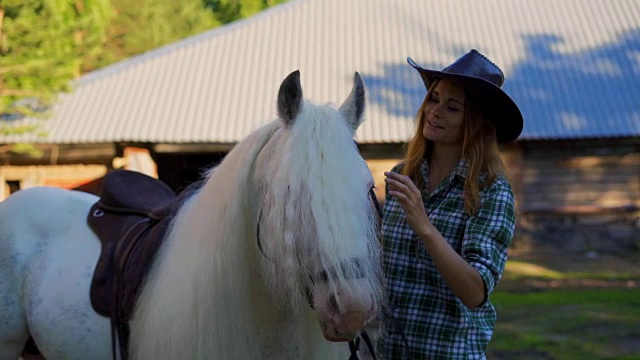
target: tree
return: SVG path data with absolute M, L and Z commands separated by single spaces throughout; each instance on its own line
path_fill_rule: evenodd
M 84 63 L 101 53 L 105 38 L 106 29 L 113 13 L 108 0 L 0 0 L 0 121 L 0 134 L 15 133 L 36 130 L 36 125 L 12 126 L 11 121 L 27 117 L 45 117 L 56 93 L 67 90 L 69 81 L 82 73 Z
M 205 6 L 213 11 L 216 17 L 220 22 L 225 24 L 239 19 L 251 16 L 271 6 L 286 2 L 286 0 L 204 0 Z
M 138 0 L 134 6 L 130 0 L 111 0 L 117 14 L 114 18 L 107 32 L 107 44 L 101 58 L 92 64 L 91 68 L 99 68 L 123 59 L 164 45 L 220 25 L 213 13 L 205 8 L 202 0 Z
M 13 113 L 17 112 L 25 114 L 42 112 L 55 93 L 67 89 L 69 81 L 82 73 L 84 63 L 102 52 L 107 26 L 112 15 L 112 9 L 108 0 L 0 0 L 0 98 L 0 113 L 5 113 L 10 105 Z M 30 101 L 16 102 L 20 98 L 35 99 Z
M 252 15 L 272 5 L 284 2 L 286 0 L 110 0 L 0 0 L 0 135 L 36 130 L 37 126 L 13 126 L 13 120 L 46 116 L 56 94 L 68 90 L 71 80 L 87 72 L 229 22 Z

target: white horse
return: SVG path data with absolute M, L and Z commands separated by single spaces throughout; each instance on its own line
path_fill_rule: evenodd
M 281 85 L 277 103 L 279 118 L 260 128 L 241 141 L 214 170 L 209 171 L 202 186 L 181 205 L 143 286 L 132 315 L 129 359 L 347 359 L 349 352 L 345 340 L 355 338 L 381 305 L 381 283 L 375 213 L 368 193 L 374 181 L 352 138 L 363 117 L 365 89 L 357 72 L 351 94 L 339 108 L 329 105 L 319 106 L 303 100 L 298 71 L 288 76 Z M 32 337 L 45 359 L 111 359 L 110 320 L 95 313 L 89 301 L 89 287 L 100 249 L 99 241 L 87 225 L 86 216 L 98 198 L 86 193 L 43 187 L 19 191 L 0 204 L 0 360 L 18 359 L 28 338 Z

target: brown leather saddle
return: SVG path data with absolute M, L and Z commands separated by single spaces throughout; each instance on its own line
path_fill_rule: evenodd
M 161 181 L 138 172 L 118 170 L 108 173 L 104 178 L 100 200 L 92 206 L 87 220 L 90 227 L 100 239 L 102 248 L 92 281 L 90 292 L 91 303 L 96 312 L 111 319 L 115 355 L 115 338 L 117 334 L 121 350 L 122 358 L 126 359 L 129 329 L 128 324 L 141 286 L 156 254 L 162 244 L 178 203 L 178 197 L 172 189 Z

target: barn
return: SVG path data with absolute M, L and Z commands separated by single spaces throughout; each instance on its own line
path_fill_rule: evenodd
M 197 179 L 202 170 L 219 162 L 242 137 L 275 117 L 275 98 L 280 81 L 293 70 L 300 70 L 305 97 L 320 103 L 340 101 L 347 96 L 355 70 L 363 76 L 367 92 L 366 120 L 355 137 L 378 182 L 378 196 L 382 196 L 382 173 L 398 161 L 404 143 L 413 129 L 413 117 L 426 91 L 416 73 L 405 61 L 408 55 L 425 67 L 439 69 L 474 47 L 500 65 L 506 76 L 505 89 L 519 105 L 525 118 L 524 134 L 515 142 L 504 146 L 503 153 L 517 196 L 519 214 L 518 241 L 523 245 L 533 240 L 572 251 L 627 251 L 640 249 L 640 14 L 640 3 L 634 0 L 605 1 L 591 0 L 486 0 L 454 0 L 443 2 L 416 0 L 295 0 L 275 7 L 253 17 L 182 40 L 85 75 L 72 82 L 73 91 L 61 95 L 47 120 L 25 118 L 11 124 L 38 124 L 39 131 L 17 136 L 0 136 L 0 179 L 1 199 L 22 188 L 46 185 L 97 191 L 102 175 L 115 168 L 128 168 L 157 176 L 178 191 Z M 36 158 L 9 152 L 10 145 L 22 142 L 34 143 L 43 155 Z

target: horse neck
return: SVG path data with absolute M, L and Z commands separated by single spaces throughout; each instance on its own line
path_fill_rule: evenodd
M 222 163 L 210 172 L 202 189 L 186 207 L 184 217 L 199 219 L 200 224 L 192 228 L 184 228 L 185 233 L 197 228 L 202 235 L 200 246 L 209 250 L 201 255 L 207 257 L 211 263 L 218 265 L 211 272 L 218 282 L 225 283 L 231 281 L 229 285 L 236 289 L 242 288 L 241 284 L 255 283 L 254 274 L 258 262 L 256 258 L 256 230 L 258 214 L 258 203 L 254 181 L 255 164 L 257 156 L 268 140 L 275 129 L 273 126 L 266 126 L 258 130 L 236 146 L 226 157 Z M 229 275 L 233 272 L 238 278 Z M 224 294 L 219 294 L 223 297 L 229 297 Z
M 234 148 L 220 165 L 210 172 L 204 185 L 180 210 L 173 225 L 163 255 L 160 273 L 156 278 L 156 297 L 165 297 L 175 313 L 194 314 L 171 320 L 185 323 L 176 328 L 189 328 L 193 340 L 185 339 L 178 341 L 180 347 L 193 348 L 196 359 L 202 354 L 244 354 L 263 351 L 257 340 L 270 332 L 264 327 L 276 325 L 273 321 L 280 318 L 284 311 L 268 301 L 267 289 L 260 277 L 260 261 L 256 241 L 258 210 L 254 180 L 255 158 L 277 128 L 272 124 L 258 130 Z M 193 299 L 184 299 L 192 294 Z M 179 279 L 172 274 L 180 274 Z

